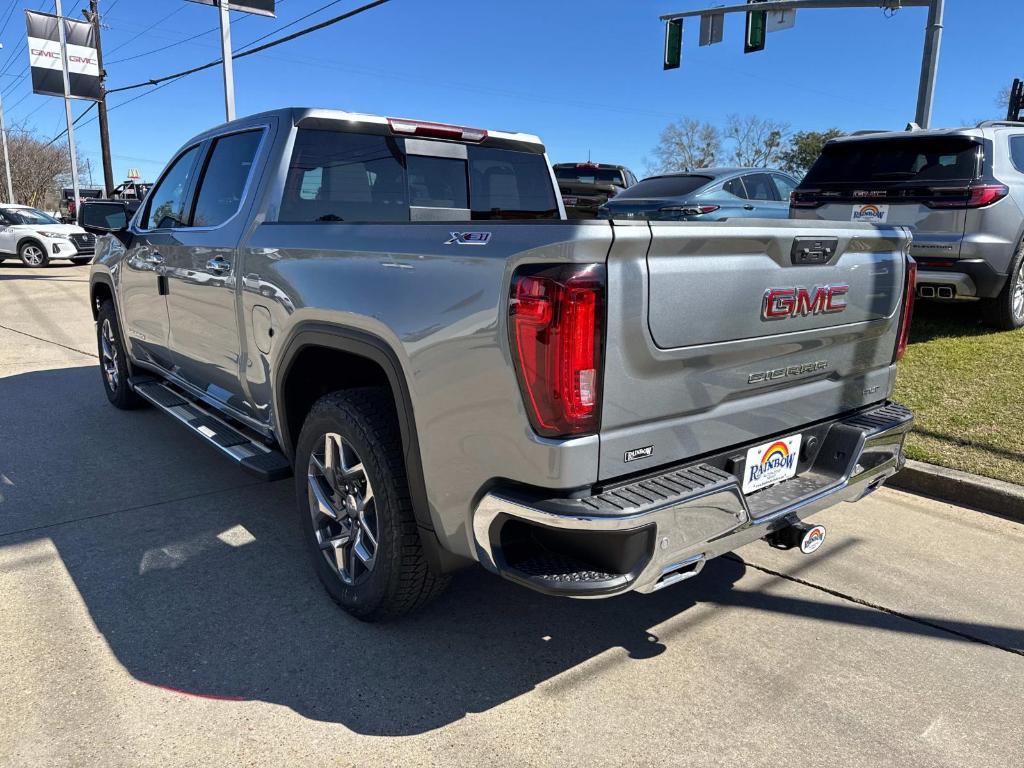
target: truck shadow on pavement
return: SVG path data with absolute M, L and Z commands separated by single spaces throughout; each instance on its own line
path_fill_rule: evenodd
M 106 405 L 95 366 L 20 374 L 0 381 L 0 479 L 8 478 L 0 504 L 0 564 L 5 548 L 49 538 L 78 591 L 52 596 L 59 601 L 80 599 L 118 662 L 137 680 L 186 696 L 274 702 L 315 720 L 338 723 L 361 734 L 396 736 L 423 733 L 502 704 L 568 671 L 557 685 L 572 685 L 574 677 L 598 674 L 609 665 L 640 663 L 663 652 L 669 643 L 687 643 L 691 630 L 723 608 L 736 607 L 964 642 L 968 640 L 935 627 L 856 604 L 824 599 L 809 587 L 801 599 L 736 587 L 748 568 L 740 559 L 723 558 L 710 563 L 696 580 L 649 596 L 631 595 L 608 601 L 574 601 L 540 596 L 474 568 L 456 575 L 451 588 L 434 604 L 398 622 L 373 626 L 351 619 L 328 599 L 310 567 L 294 515 L 291 481 L 258 484 L 152 409 L 126 414 Z M 1024 629 L 960 624 L 954 630 L 982 636 L 986 633 L 1024 649 Z M 60 435 L 60 470 L 39 461 L 40 454 Z M 50 626 L 47 641 L 58 647 L 72 628 Z M 42 396 L 54 407 L 25 407 Z

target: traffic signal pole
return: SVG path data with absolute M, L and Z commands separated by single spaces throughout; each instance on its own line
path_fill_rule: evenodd
M 754 2 L 667 14 L 660 17 L 665 23 L 692 17 L 721 17 L 729 13 L 761 13 L 790 10 L 809 9 L 880 8 L 894 11 L 909 7 L 928 7 L 928 13 L 916 112 L 916 123 L 924 129 L 930 126 L 943 23 L 944 0 L 758 0 Z M 678 68 L 679 60 L 669 61 L 666 55 L 665 69 Z M 752 47 L 745 42 L 745 52 L 760 51 L 760 47 Z M 718 42 L 721 38 L 715 39 L 709 34 L 708 44 Z M 714 25 L 707 23 L 701 26 L 711 30 Z M 750 33 L 748 23 L 748 38 Z
M 115 186 L 113 175 L 110 147 L 110 142 L 106 96 L 106 75 L 103 64 L 103 58 L 100 31 L 99 0 L 89 0 L 89 11 L 85 14 L 88 21 L 94 25 L 99 75 L 99 81 L 98 120 L 104 181 L 105 197 L 109 197 Z

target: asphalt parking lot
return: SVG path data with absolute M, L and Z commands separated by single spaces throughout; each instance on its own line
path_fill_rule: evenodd
M 581 603 L 538 596 L 476 569 L 461 573 L 440 601 L 398 624 L 369 626 L 351 619 L 328 600 L 305 560 L 291 502 L 290 481 L 267 485 L 252 480 L 156 411 L 119 412 L 105 403 L 87 299 L 87 266 L 29 270 L 9 261 L 0 266 L 0 711 L 0 764 L 7 766 L 338 765 L 469 765 L 1024 766 L 1024 525 L 888 490 L 821 515 L 830 538 L 814 557 L 778 552 L 758 543 L 710 564 L 697 580 L 651 595 Z

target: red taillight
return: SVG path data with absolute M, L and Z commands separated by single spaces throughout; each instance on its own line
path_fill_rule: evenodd
M 513 278 L 510 307 L 511 339 L 523 396 L 535 431 L 544 437 L 564 437 L 595 432 L 598 425 L 602 363 L 604 300 L 604 265 L 566 265 L 552 268 L 519 271 Z
M 999 183 L 987 183 L 985 184 L 973 184 L 965 188 L 955 188 L 951 190 L 940 190 L 947 193 L 954 195 L 948 199 L 941 197 L 929 200 L 926 205 L 933 208 L 977 208 L 986 206 L 996 202 L 1009 194 L 1009 189 L 1006 185 Z
M 894 361 L 898 362 L 903 358 L 907 346 L 915 299 L 917 270 L 917 265 L 913 258 L 908 256 L 907 260 L 905 290 Z
M 487 138 L 488 134 L 486 130 L 446 124 L 392 118 L 388 118 L 388 123 L 393 133 L 415 136 L 423 136 L 460 141 L 479 142 Z

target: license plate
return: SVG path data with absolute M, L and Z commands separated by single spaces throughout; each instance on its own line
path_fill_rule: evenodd
M 873 224 L 881 224 L 886 223 L 889 211 L 889 204 L 876 204 L 870 203 L 861 205 L 854 205 L 851 214 L 851 221 Z
M 563 202 L 565 206 L 570 207 L 575 207 L 578 203 L 578 197 L 574 196 L 563 196 Z
M 748 450 L 746 457 L 745 474 L 742 489 L 745 495 L 796 476 L 801 443 L 801 435 L 797 434 L 754 447 Z

